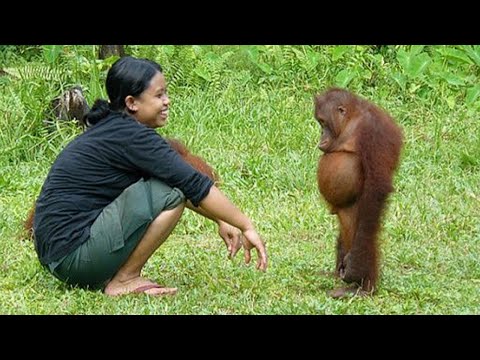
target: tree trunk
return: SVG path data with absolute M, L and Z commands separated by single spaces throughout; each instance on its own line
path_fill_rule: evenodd
M 99 53 L 98 55 L 99 59 L 105 59 L 111 56 L 115 55 L 121 57 L 125 56 L 124 45 L 100 45 Z

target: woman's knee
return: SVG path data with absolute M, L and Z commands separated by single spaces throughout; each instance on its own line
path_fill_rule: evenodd
M 152 209 L 154 214 L 159 214 L 164 211 L 169 210 L 176 209 L 181 203 L 185 204 L 186 199 L 183 193 L 179 189 L 170 187 L 164 183 L 157 179 L 152 178 L 145 182 L 147 188 L 148 188 L 147 192 L 150 196 Z
M 162 224 L 163 227 L 165 223 L 165 222 L 170 223 L 172 222 L 177 223 L 181 217 L 184 211 L 186 205 L 186 201 L 182 201 L 179 203 L 174 207 L 170 209 L 162 211 L 153 221 L 152 224 Z

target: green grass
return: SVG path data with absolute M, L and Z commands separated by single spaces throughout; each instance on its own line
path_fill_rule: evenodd
M 171 90 L 171 111 L 168 125 L 160 133 L 180 138 L 215 167 L 223 181 L 221 188 L 254 222 L 266 243 L 270 262 L 265 274 L 243 264 L 243 253 L 231 261 L 213 223 L 187 211 L 172 235 L 147 263 L 144 275 L 168 286 L 175 286 L 180 289 L 175 297 L 161 298 L 135 295 L 112 299 L 98 292 L 66 287 L 40 266 L 31 242 L 19 239 L 23 220 L 39 192 L 50 165 L 59 151 L 79 130 L 72 124 L 60 124 L 57 130 L 49 132 L 41 127 L 41 109 L 24 98 L 27 89 L 16 83 L 9 83 L 1 101 L 17 98 L 22 107 L 0 115 L 0 239 L 0 313 L 5 314 L 479 314 L 480 255 L 480 124 L 477 111 L 458 102 L 452 109 L 442 100 L 443 93 L 431 88 L 425 98 L 406 98 L 399 89 L 378 86 L 380 91 L 368 90 L 368 97 L 386 108 L 404 129 L 405 145 L 401 165 L 395 179 L 396 192 L 391 196 L 381 235 L 382 273 L 377 294 L 372 297 L 335 300 L 328 297 L 326 292 L 341 283 L 320 273 L 333 268 L 335 260 L 336 218 L 330 215 L 316 188 L 316 166 L 320 153 L 316 147 L 320 131 L 313 117 L 312 89 L 300 82 L 297 87 L 241 81 L 233 76 L 224 78 L 221 89 L 210 87 L 179 87 Z M 20 140 L 12 140 L 12 136 L 20 136 Z M 43 90 L 49 96 L 49 87 Z

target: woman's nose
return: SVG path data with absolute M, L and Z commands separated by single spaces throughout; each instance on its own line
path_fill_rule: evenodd
M 170 104 L 170 100 L 168 96 L 166 94 L 163 101 L 164 105 L 168 105 Z

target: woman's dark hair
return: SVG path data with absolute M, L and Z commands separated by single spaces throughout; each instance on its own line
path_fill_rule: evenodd
M 151 80 L 158 72 L 162 73 L 163 71 L 161 66 L 155 62 L 147 59 L 140 59 L 129 56 L 125 56 L 116 61 L 112 66 L 108 72 L 106 80 L 106 89 L 110 103 L 102 99 L 96 100 L 89 113 L 86 114 L 84 121 L 89 126 L 96 124 L 112 112 L 121 112 L 126 108 L 125 99 L 128 95 L 137 96 L 149 87 Z

